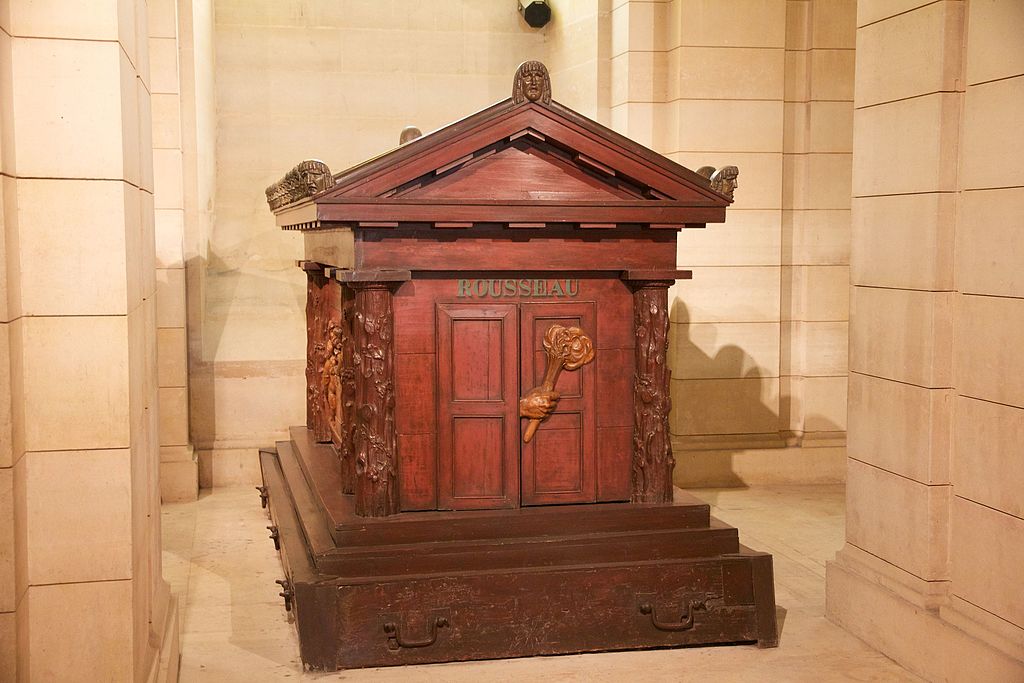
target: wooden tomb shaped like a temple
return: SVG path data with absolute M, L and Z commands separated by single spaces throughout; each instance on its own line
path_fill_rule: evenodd
M 676 232 L 725 220 L 736 168 L 693 172 L 551 100 L 546 68 L 529 61 L 517 70 L 512 97 L 334 176 L 321 161 L 305 161 L 266 192 L 280 227 L 303 233 L 307 282 L 307 423 L 261 456 L 265 498 L 284 567 L 283 596 L 297 623 L 302 659 L 310 668 L 329 669 L 717 643 L 777 644 L 771 556 L 741 547 L 736 530 L 710 517 L 709 506 L 673 487 L 669 428 L 668 287 L 691 273 L 676 269 Z

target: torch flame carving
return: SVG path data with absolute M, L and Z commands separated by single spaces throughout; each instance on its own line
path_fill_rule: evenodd
M 593 341 L 578 327 L 565 327 L 556 324 L 551 326 L 544 335 L 543 345 L 547 358 L 545 374 L 543 381 L 539 388 L 547 392 L 553 391 L 562 369 L 575 370 L 592 361 L 594 357 Z M 542 419 L 531 419 L 524 436 L 524 443 L 530 443 Z

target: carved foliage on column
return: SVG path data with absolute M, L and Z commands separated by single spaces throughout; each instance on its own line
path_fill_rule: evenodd
M 355 458 L 355 510 L 358 515 L 377 517 L 399 512 L 398 495 L 395 414 L 392 292 L 388 283 L 359 283 L 356 288 L 353 327 L 353 354 L 355 413 L 357 417 L 353 441 Z
M 333 436 L 339 454 L 340 462 L 342 492 L 348 494 L 354 493 L 355 477 L 355 455 L 353 442 L 357 421 L 355 410 L 355 369 L 353 363 L 354 342 L 353 337 L 354 309 L 354 291 L 348 287 L 342 287 L 341 333 L 342 359 L 340 378 L 340 397 L 337 423 L 338 431 Z
M 331 442 L 339 396 L 339 377 L 341 361 L 340 327 L 341 299 L 340 284 L 333 279 L 325 278 L 324 284 L 320 291 L 320 309 L 317 315 L 318 326 L 317 331 L 318 336 L 315 345 L 315 395 L 316 405 L 314 409 L 315 419 L 311 427 L 316 440 L 323 443 Z
M 306 371 L 307 395 L 307 426 L 313 433 L 316 440 L 327 440 L 326 433 L 325 417 L 322 410 L 323 400 L 321 373 L 325 359 L 328 311 L 325 306 L 327 281 L 322 270 L 306 270 L 307 276 L 307 291 L 306 312 L 307 334 Z
M 337 431 L 337 415 L 339 408 L 341 357 L 340 284 L 324 276 L 324 268 L 319 264 L 309 262 L 302 264 L 308 275 L 306 311 L 307 332 L 306 374 L 307 388 L 307 425 L 317 442 L 332 442 L 332 434 Z
M 320 388 L 322 400 L 321 411 L 324 417 L 323 422 L 326 428 L 327 438 L 318 440 L 337 443 L 340 439 L 340 424 L 339 420 L 341 405 L 342 341 L 342 327 L 340 321 L 328 319 L 325 340 L 324 358 L 320 373 Z
M 667 289 L 672 282 L 635 282 L 634 297 L 634 320 L 636 373 L 634 379 L 634 420 L 632 466 L 632 501 L 647 503 L 671 502 L 672 498 L 672 471 L 674 467 L 669 428 L 670 394 L 670 371 L 667 365 L 668 336 L 669 322 L 667 304 Z

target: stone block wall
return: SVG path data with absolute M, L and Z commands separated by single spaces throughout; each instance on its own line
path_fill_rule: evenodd
M 1024 675 L 1024 624 L 1018 567 L 1024 559 L 1024 519 L 1019 492 L 1023 477 L 1020 441 L 1024 428 L 1024 385 L 1019 380 L 1024 289 L 1017 272 L 1024 259 L 1024 164 L 1013 150 L 1020 140 L 1016 119 L 1024 106 L 1024 6 L 1012 0 L 918 3 L 860 2 L 858 12 L 854 158 L 847 544 L 828 569 L 828 609 L 830 617 L 915 672 L 931 680 L 1015 680 Z
M 0 180 L 3 186 L 0 231 L 0 459 L 0 680 L 78 680 L 89 671 L 114 680 L 143 680 L 154 675 L 173 602 L 161 575 L 158 470 L 158 410 L 153 160 L 150 117 L 153 82 L 150 77 L 146 2 L 105 2 L 55 8 L 49 3 L 13 2 L 0 6 Z

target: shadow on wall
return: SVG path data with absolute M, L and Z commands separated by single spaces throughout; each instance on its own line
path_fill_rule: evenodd
M 258 450 L 286 437 L 288 426 L 305 422 L 305 286 L 303 273 L 290 262 L 286 269 L 233 268 L 211 248 L 208 259 L 193 258 L 186 267 L 196 274 L 189 283 L 202 279 L 202 286 L 189 288 L 189 308 L 199 314 L 190 320 L 192 327 L 189 359 L 190 437 L 198 453 L 201 487 L 259 484 Z
M 780 388 L 779 369 L 760 367 L 754 357 L 738 345 L 726 343 L 710 356 L 695 342 L 688 307 L 677 297 L 671 304 L 668 362 L 673 375 L 670 426 L 676 465 L 674 479 L 676 484 L 685 487 L 744 487 L 749 483 L 821 483 L 842 481 L 834 466 L 840 463 L 835 452 L 806 446 L 802 426 L 808 417 L 801 414 L 798 398 Z M 702 344 L 714 347 L 718 332 L 715 323 L 700 323 Z M 841 432 L 842 428 L 816 414 L 809 418 L 826 433 Z M 842 446 L 841 442 L 823 442 L 828 446 Z

